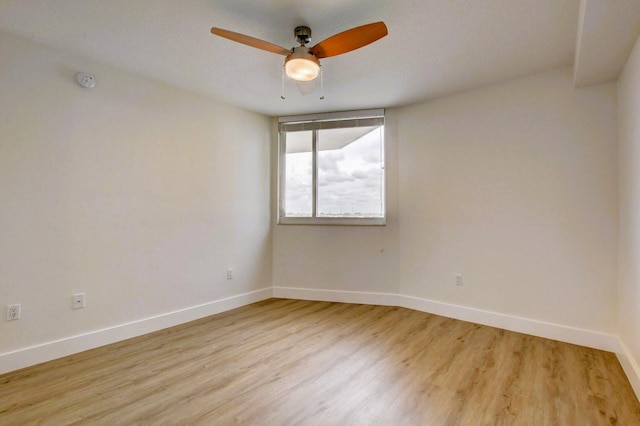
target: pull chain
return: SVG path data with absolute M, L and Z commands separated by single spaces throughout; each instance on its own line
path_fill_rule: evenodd
M 283 100 L 287 99 L 285 97 L 285 67 L 283 64 L 282 69 L 281 90 L 281 99 Z
M 320 73 L 321 89 L 321 93 L 320 100 L 324 100 L 324 94 L 323 77 L 323 68 L 324 67 L 320 66 Z

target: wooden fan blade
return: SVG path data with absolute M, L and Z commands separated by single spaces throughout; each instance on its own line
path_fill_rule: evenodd
M 310 49 L 311 53 L 318 58 L 324 58 L 339 55 L 360 48 L 381 38 L 388 34 L 387 28 L 383 21 L 369 24 L 353 28 L 325 39 Z
M 291 51 L 285 48 L 259 39 L 242 34 L 214 27 L 210 29 L 212 34 L 226 38 L 230 40 L 263 50 L 282 55 L 289 55 Z

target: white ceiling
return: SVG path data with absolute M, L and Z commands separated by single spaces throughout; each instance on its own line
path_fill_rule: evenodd
M 576 87 L 582 87 L 606 81 L 616 80 L 628 57 L 640 33 L 640 1 L 636 0 L 583 0 L 581 4 L 579 28 L 575 59 L 574 77 Z
M 591 84 L 616 78 L 640 30 L 640 0 L 584 0 L 584 21 L 580 19 L 581 0 L 184 0 L 0 0 L 0 30 L 83 55 L 112 66 L 269 115 L 281 115 L 404 105 L 571 64 L 577 59 L 576 79 L 579 85 Z M 280 100 L 283 56 L 255 49 L 211 35 L 210 28 L 215 26 L 250 35 L 288 48 L 294 46 L 293 27 L 307 24 L 313 31 L 312 45 L 332 35 L 353 27 L 381 20 L 387 24 L 389 35 L 373 44 L 347 54 L 323 60 L 325 99 L 319 100 L 319 90 L 303 97 L 289 80 L 286 85 L 286 100 Z

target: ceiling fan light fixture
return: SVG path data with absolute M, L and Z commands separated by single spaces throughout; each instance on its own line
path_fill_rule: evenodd
M 293 48 L 293 52 L 285 58 L 285 69 L 287 76 L 296 81 L 310 81 L 315 79 L 319 75 L 320 65 L 319 61 L 316 57 L 309 53 L 309 49 L 303 46 Z
M 311 41 L 311 28 L 304 26 L 297 26 L 294 31 L 295 39 L 301 45 L 290 50 L 281 46 L 239 33 L 215 27 L 211 27 L 211 33 L 224 38 L 266 51 L 286 56 L 283 71 L 282 83 L 284 88 L 284 72 L 292 79 L 301 82 L 310 82 L 320 75 L 320 59 L 340 55 L 363 47 L 387 35 L 388 31 L 384 22 L 380 21 L 352 28 L 332 36 L 310 48 L 305 46 Z

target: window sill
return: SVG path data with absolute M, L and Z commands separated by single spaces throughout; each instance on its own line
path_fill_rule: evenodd
M 386 226 L 386 218 L 321 218 L 299 217 L 281 217 L 278 221 L 278 225 L 309 225 L 332 226 Z

